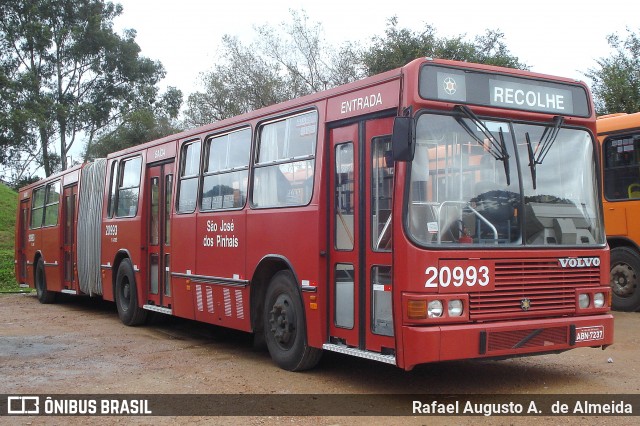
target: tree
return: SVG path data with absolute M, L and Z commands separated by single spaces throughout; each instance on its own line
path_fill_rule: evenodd
M 438 38 L 436 29 L 430 25 L 426 25 L 424 31 L 413 31 L 406 28 L 398 29 L 396 16 L 388 20 L 385 36 L 372 38 L 372 45 L 363 52 L 362 60 L 368 75 L 373 75 L 400 67 L 417 58 L 426 56 L 454 60 L 473 62 L 522 69 L 528 69 L 527 65 L 521 63 L 517 57 L 511 55 L 503 40 L 504 34 L 498 31 L 487 29 L 484 35 L 475 37 L 473 42 L 465 41 L 465 35 L 461 35 L 451 38 Z
M 136 32 L 130 29 L 121 36 L 113 33 L 113 19 L 122 13 L 122 6 L 100 0 L 4 0 L 0 5 L 0 67 L 12 86 L 8 91 L 0 91 L 0 103 L 6 103 L 7 118 L 1 123 L 0 133 L 5 140 L 12 138 L 11 146 L 22 159 L 35 158 L 48 177 L 57 167 L 52 161 L 57 150 L 60 168 L 66 169 L 66 155 L 78 138 L 84 136 L 91 142 L 98 131 L 139 106 L 152 104 L 157 94 L 156 84 L 164 75 L 162 64 L 140 56 L 140 49 L 135 40 Z M 58 149 L 51 146 L 57 141 Z
M 354 80 L 363 76 L 358 59 L 359 53 L 357 47 L 348 43 L 337 49 L 325 46 L 321 24 L 311 23 L 305 13 L 291 10 L 291 23 L 282 23 L 279 31 L 267 25 L 256 28 L 259 41 L 246 47 L 235 37 L 224 35 L 221 59 L 211 72 L 202 75 L 204 91 L 191 94 L 188 99 L 184 118 L 187 126 L 202 125 L 328 88 Z
M 594 98 L 597 114 L 606 114 L 624 112 L 631 113 L 640 111 L 640 36 L 627 28 L 627 37 L 623 40 L 616 34 L 611 34 L 606 37 L 611 48 L 615 50 L 610 56 L 596 60 L 598 67 L 591 68 L 584 74 L 594 82 L 591 86 Z
M 176 133 L 183 129 L 176 122 L 182 101 L 182 92 L 174 87 L 170 87 L 161 97 L 159 102 L 152 106 L 137 109 L 128 113 L 115 125 L 101 133 L 92 145 L 87 145 L 84 156 L 86 161 L 105 156 L 110 153 Z
M 224 52 L 222 61 L 210 72 L 201 76 L 206 91 L 193 93 L 188 97 L 185 115 L 185 124 L 190 127 L 203 125 L 286 100 L 284 93 L 284 83 L 279 76 L 276 69 L 248 47 L 243 46 L 238 39 L 230 36 L 224 36 L 223 41 Z
M 397 28 L 397 17 L 390 18 L 384 37 L 373 37 L 371 46 L 364 48 L 352 43 L 345 43 L 337 48 L 325 45 L 322 27 L 319 23 L 311 23 L 305 13 L 291 10 L 291 22 L 281 24 L 280 28 L 265 26 L 257 27 L 258 42 L 248 46 L 243 45 L 238 39 L 227 35 L 223 39 L 223 53 L 218 65 L 211 71 L 203 75 L 204 91 L 195 93 L 188 97 L 184 123 L 188 126 L 201 125 L 237 115 L 252 110 L 357 80 L 367 75 L 372 75 L 402 66 L 422 55 L 524 69 L 529 68 L 511 54 L 503 41 L 504 33 L 488 29 L 485 34 L 468 41 L 461 35 L 450 39 L 438 37 L 435 29 L 429 25 L 421 32 Z

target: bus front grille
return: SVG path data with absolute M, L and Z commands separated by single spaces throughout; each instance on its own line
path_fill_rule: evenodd
M 524 259 L 513 261 L 497 260 L 495 266 L 495 290 L 490 292 L 476 293 L 470 293 L 470 320 L 475 321 L 488 321 L 513 318 L 533 318 L 569 315 L 575 313 L 575 289 L 579 288 L 600 286 L 600 272 L 598 267 L 568 268 L 562 268 L 557 259 Z

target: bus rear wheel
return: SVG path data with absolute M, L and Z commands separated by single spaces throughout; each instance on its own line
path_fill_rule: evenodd
M 137 292 L 134 273 L 132 265 L 129 259 L 124 259 L 120 264 L 117 274 L 116 283 L 116 291 L 115 298 L 119 317 L 125 325 L 132 326 L 143 324 L 146 320 L 148 312 L 138 306 Z
M 611 250 L 610 269 L 610 275 L 612 291 L 612 307 L 614 310 L 631 312 L 640 310 L 640 258 L 637 252 L 627 247 L 618 247 Z
M 264 310 L 264 329 L 266 343 L 271 357 L 278 366 L 288 371 L 301 371 L 315 367 L 319 361 L 323 350 L 309 347 L 307 342 L 306 329 L 302 302 L 296 287 L 294 277 L 290 271 L 279 271 L 271 280 L 266 294 Z
M 37 263 L 35 273 L 35 282 L 37 297 L 40 303 L 47 304 L 54 303 L 56 298 L 56 293 L 51 291 L 47 290 L 45 269 L 44 262 L 42 258 L 40 258 Z

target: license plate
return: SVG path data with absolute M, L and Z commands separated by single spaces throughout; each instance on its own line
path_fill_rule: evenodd
M 582 342 L 600 340 L 604 339 L 604 326 L 591 326 L 589 327 L 582 327 L 576 328 L 576 343 Z

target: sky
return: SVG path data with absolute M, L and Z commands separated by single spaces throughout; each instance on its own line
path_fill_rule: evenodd
M 439 37 L 451 37 L 466 34 L 468 41 L 490 29 L 504 33 L 503 41 L 513 55 L 529 66 L 532 71 L 590 82 L 583 73 L 597 65 L 596 60 L 612 53 L 606 39 L 607 35 L 617 32 L 624 40 L 627 28 L 640 34 L 640 3 L 636 0 L 610 0 L 606 2 L 590 0 L 535 0 L 531 1 L 505 0 L 423 0 L 419 1 L 305 0 L 253 0 L 235 1 L 197 0 L 109 0 L 123 5 L 123 13 L 114 20 L 114 30 L 120 34 L 125 29 L 135 29 L 142 56 L 162 62 L 167 74 L 159 86 L 163 90 L 170 85 L 182 90 L 185 102 L 190 93 L 205 90 L 200 84 L 201 74 L 212 70 L 221 52 L 223 35 L 236 36 L 247 46 L 257 39 L 256 26 L 268 25 L 274 28 L 291 19 L 290 9 L 305 12 L 311 24 L 320 22 L 328 46 L 337 47 L 345 42 L 356 42 L 367 45 L 374 36 L 383 36 L 388 19 L 393 16 L 398 17 L 398 27 L 418 31 L 428 24 L 435 28 Z M 85 141 L 75 142 L 70 153 L 74 159 L 81 158 Z
M 119 32 L 128 27 L 137 30 L 136 40 L 142 50 L 142 55 L 162 63 L 167 73 L 160 87 L 174 86 L 183 91 L 184 99 L 192 92 L 203 90 L 199 82 L 200 74 L 212 70 L 220 54 L 222 37 L 226 34 L 236 36 L 247 45 L 257 38 L 255 27 L 267 24 L 275 28 L 291 18 L 289 9 L 304 10 L 311 22 L 320 22 L 328 45 L 336 46 L 348 41 L 366 44 L 375 36 L 383 36 L 388 18 L 397 15 L 399 27 L 419 31 L 427 24 L 433 25 L 439 37 L 451 37 L 463 34 L 470 40 L 490 29 L 504 32 L 504 41 L 512 54 L 528 65 L 532 71 L 572 78 L 589 82 L 584 73 L 597 65 L 596 60 L 612 53 L 606 39 L 608 34 L 616 33 L 625 39 L 627 27 L 636 33 L 640 32 L 640 2 L 633 0 L 611 0 L 607 2 L 588 0 L 538 0 L 522 2 L 515 0 L 445 1 L 423 0 L 419 2 L 402 2 L 346 0 L 293 1 L 283 0 L 225 2 L 201 0 L 113 0 L 123 6 L 123 14 L 115 20 L 115 30 Z

